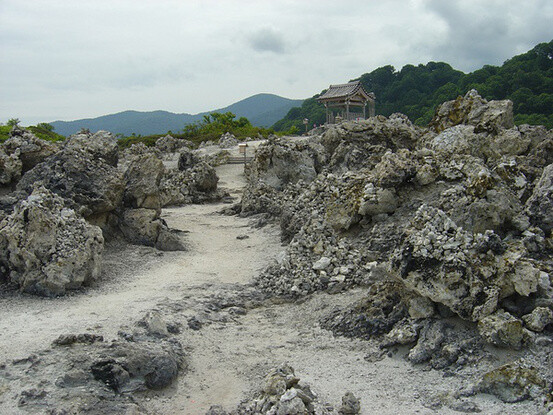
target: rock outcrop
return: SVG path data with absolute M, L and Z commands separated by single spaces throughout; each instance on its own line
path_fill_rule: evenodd
M 65 203 L 79 214 L 95 223 L 101 224 L 107 221 L 106 217 L 117 209 L 121 204 L 125 188 L 123 174 L 117 169 L 118 151 L 116 139 L 108 132 L 99 132 L 95 134 L 80 134 L 70 137 L 61 150 L 34 167 L 24 175 L 17 185 L 17 190 L 30 195 L 35 184 L 40 182 L 43 186 L 64 199 Z
M 156 149 L 163 153 L 174 153 L 178 151 L 183 148 L 191 148 L 195 145 L 190 141 L 183 139 L 176 138 L 168 134 L 168 135 L 158 139 L 155 144 Z
M 475 362 L 484 343 L 516 350 L 523 349 L 534 342 L 536 333 L 550 333 L 553 291 L 551 283 L 553 272 L 551 232 L 553 132 L 540 127 L 513 125 L 512 103 L 508 101 L 486 101 L 473 90 L 464 96 L 443 104 L 438 110 L 428 131 L 415 127 L 403 115 L 379 116 L 360 122 L 346 122 L 326 128 L 306 138 L 273 139 L 260 146 L 247 172 L 248 185 L 241 204 L 241 215 L 257 215 L 260 224 L 272 219 L 279 221 L 286 248 L 255 280 L 256 286 L 268 294 L 296 298 L 321 290 L 333 293 L 357 286 L 368 287 L 366 299 L 351 307 L 333 311 L 320 324 L 336 334 L 380 341 L 383 347 L 409 346 L 408 360 L 418 364 L 427 362 L 436 368 Z M 444 317 L 461 321 L 467 326 L 466 341 L 442 321 Z
M 43 187 L 37 187 L 29 197 L 16 205 L 14 212 L 0 223 L 0 261 L 6 279 L 20 287 L 21 291 L 48 296 L 64 295 L 68 290 L 77 289 L 98 277 L 101 270 L 101 257 L 104 241 L 101 230 L 97 227 L 89 224 L 71 209 L 65 206 L 63 200 Z
M 220 140 L 219 138 L 218 144 L 220 148 L 230 148 L 234 147 L 238 145 L 238 141 L 234 135 L 228 132 L 226 133 L 221 135 Z
M 58 145 L 38 138 L 28 130 L 14 127 L 10 134 L 10 137 L 3 145 L 5 152 L 10 155 L 16 155 L 21 160 L 22 166 L 22 173 L 24 173 L 43 161 L 48 157 L 56 153 L 59 149 Z
M 3 146 L 0 149 L 0 186 L 8 186 L 15 183 L 20 179 L 22 172 L 23 165 L 20 159 L 20 151 L 13 152 L 12 154 L 7 154 Z

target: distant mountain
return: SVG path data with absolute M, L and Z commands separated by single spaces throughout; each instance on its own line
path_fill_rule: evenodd
M 76 133 L 82 128 L 86 128 L 93 132 L 100 130 L 106 130 L 116 134 L 130 135 L 133 133 L 142 135 L 161 134 L 170 131 L 176 132 L 182 130 L 184 125 L 201 120 L 203 116 L 215 112 L 232 112 L 238 117 L 247 117 L 254 126 L 269 127 L 286 115 L 290 108 L 300 105 L 304 100 L 293 100 L 270 94 L 257 94 L 223 108 L 197 114 L 177 114 L 165 111 L 154 111 L 150 112 L 128 111 L 92 118 L 69 121 L 55 121 L 50 123 L 55 129 L 56 133 L 67 136 Z

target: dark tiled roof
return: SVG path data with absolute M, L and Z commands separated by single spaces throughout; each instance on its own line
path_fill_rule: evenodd
M 330 85 L 329 89 L 322 95 L 317 100 L 332 100 L 341 98 L 345 98 L 356 94 L 360 91 L 362 95 L 364 95 L 370 98 L 374 98 L 374 94 L 370 94 L 365 91 L 360 81 L 354 81 L 346 84 Z

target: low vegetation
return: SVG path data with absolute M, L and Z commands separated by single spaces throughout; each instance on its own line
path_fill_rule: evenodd
M 29 130 L 39 138 L 48 141 L 54 142 L 61 141 L 65 140 L 65 137 L 54 132 L 54 127 L 47 123 L 40 123 L 35 126 L 25 127 Z M 0 125 L 0 142 L 3 142 L 7 140 L 11 131 L 14 126 L 19 126 L 20 120 L 16 118 L 13 118 L 7 121 L 6 125 Z
M 243 117 L 236 119 L 236 115 L 230 112 L 222 113 L 215 112 L 208 115 L 204 115 L 203 120 L 190 124 L 185 125 L 181 132 L 175 133 L 168 131 L 167 133 L 176 138 L 186 139 L 198 145 L 204 141 L 215 141 L 219 139 L 222 134 L 229 133 L 233 134 L 239 140 L 249 137 L 257 137 L 260 135 L 266 137 L 270 134 L 274 133 L 274 129 L 269 129 L 253 126 L 247 118 Z M 120 147 L 125 148 L 138 143 L 142 143 L 148 146 L 153 146 L 157 140 L 166 134 L 158 134 L 145 136 L 137 135 L 132 135 L 128 137 L 122 137 L 119 141 Z

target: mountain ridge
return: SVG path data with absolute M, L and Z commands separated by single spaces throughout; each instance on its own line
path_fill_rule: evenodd
M 226 107 L 196 114 L 182 113 L 175 113 L 163 110 L 146 111 L 128 110 L 100 116 L 69 121 L 56 120 L 50 123 L 58 134 L 67 136 L 76 133 L 82 128 L 86 128 L 93 132 L 100 130 L 106 130 L 116 134 L 121 134 L 127 136 L 134 134 L 141 135 L 162 134 L 171 131 L 180 131 L 187 124 L 202 120 L 203 116 L 215 112 L 232 112 L 238 117 L 247 117 L 254 126 L 269 127 L 284 116 L 294 106 L 301 105 L 304 99 L 291 99 L 268 93 L 259 93 L 236 102 Z

